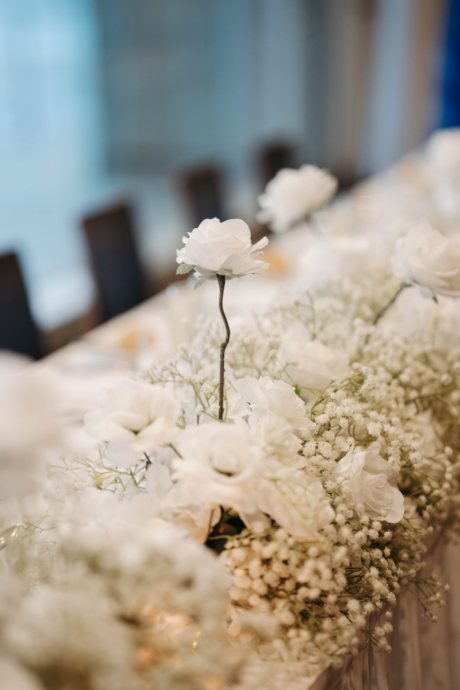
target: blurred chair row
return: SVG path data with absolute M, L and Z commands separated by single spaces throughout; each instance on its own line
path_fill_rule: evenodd
M 112 318 L 138 305 L 155 291 L 147 288 L 147 283 L 138 254 L 133 209 L 129 203 L 121 203 L 84 218 L 81 222 L 85 237 L 98 296 L 95 308 L 96 317 L 95 322 L 100 323 Z M 0 255 L 0 349 L 6 349 L 25 354 L 35 359 L 44 355 L 40 335 L 32 317 L 26 288 L 19 259 L 15 252 Z M 224 221 L 225 215 L 224 182 L 222 169 L 212 166 L 202 166 L 181 175 L 181 187 L 189 209 L 191 227 L 196 227 L 205 218 L 217 217 Z M 262 187 L 282 168 L 291 166 L 294 153 L 294 147 L 281 143 L 277 143 L 260 150 L 259 171 Z

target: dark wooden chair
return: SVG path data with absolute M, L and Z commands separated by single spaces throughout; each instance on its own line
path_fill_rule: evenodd
M 133 213 L 131 206 L 126 203 L 120 203 L 95 214 L 83 217 L 82 224 L 90 256 L 92 268 L 98 291 L 98 314 L 100 321 L 105 321 L 130 309 L 145 300 L 148 296 L 143 273 L 138 254 L 135 236 Z
M 202 166 L 183 172 L 180 176 L 180 185 L 189 209 L 192 229 L 197 227 L 203 219 L 218 217 L 221 221 L 225 220 L 225 214 L 223 194 L 223 173 L 218 167 L 212 166 Z
M 267 144 L 261 147 L 258 157 L 258 164 L 261 187 L 263 190 L 266 185 L 276 174 L 280 170 L 284 168 L 290 168 L 295 167 L 295 149 L 294 145 L 280 141 Z
M 36 359 L 42 356 L 39 334 L 31 314 L 27 292 L 19 259 L 16 253 L 10 252 L 0 255 L 0 348 L 24 354 Z

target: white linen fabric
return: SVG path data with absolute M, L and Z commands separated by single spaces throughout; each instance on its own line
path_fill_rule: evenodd
M 429 619 L 422 616 L 422 609 L 412 592 L 404 591 L 399 597 L 392 621 L 394 628 L 390 642 L 392 649 L 391 654 L 377 653 L 372 645 L 365 645 L 358 657 L 348 660 L 347 667 L 340 669 L 328 669 L 316 679 L 312 685 L 305 684 L 303 688 L 310 690 L 457 690 L 460 686 L 460 605 L 460 546 L 440 542 L 427 559 L 426 573 L 436 572 L 442 581 L 451 583 L 451 590 L 446 596 L 446 607 L 437 611 L 438 621 L 434 623 Z

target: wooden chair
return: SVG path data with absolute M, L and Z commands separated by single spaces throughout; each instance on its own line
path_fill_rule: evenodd
M 276 174 L 280 170 L 284 168 L 290 168 L 295 167 L 295 147 L 291 144 L 279 141 L 266 144 L 260 148 L 258 159 L 258 164 L 261 187 L 263 190 L 266 185 Z
M 100 321 L 105 321 L 134 307 L 146 299 L 147 295 L 142 268 L 139 260 L 135 237 L 132 207 L 126 203 L 121 203 L 95 214 L 87 216 L 81 221 L 90 255 L 92 268 L 98 291 L 98 309 Z
M 36 359 L 42 356 L 39 334 L 32 317 L 26 288 L 19 259 L 14 251 L 0 255 L 0 348 L 24 354 Z
M 203 219 L 218 217 L 221 221 L 225 220 L 225 215 L 223 193 L 223 176 L 222 172 L 218 167 L 212 166 L 202 166 L 185 172 L 180 175 L 180 185 L 183 192 L 190 212 L 191 228 L 197 228 Z

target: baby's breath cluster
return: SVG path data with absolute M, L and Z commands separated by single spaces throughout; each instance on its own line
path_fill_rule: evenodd
M 218 345 L 223 337 L 217 320 L 200 321 L 194 341 L 167 364 L 142 373 L 139 384 L 173 390 L 181 404 L 174 433 L 165 442 L 125 468 L 111 460 L 109 440 L 101 445 L 92 461 L 81 459 L 63 473 L 132 501 L 147 493 L 153 514 L 176 523 L 215 550 L 223 552 L 220 559 L 233 578 L 230 599 L 236 616 L 254 615 L 273 622 L 268 646 L 303 675 L 313 676 L 330 664 L 339 667 L 348 654 L 357 654 L 367 641 L 384 651 L 390 651 L 392 610 L 402 589 L 409 589 L 420 601 L 424 614 L 436 620 L 433 606 L 443 604 L 444 585 L 423 570 L 425 553 L 442 537 L 459 530 L 460 439 L 458 433 L 460 351 L 440 349 L 436 336 L 440 315 L 430 315 L 408 335 L 390 326 L 381 329 L 368 323 L 376 300 L 386 300 L 394 285 L 384 281 L 368 299 L 366 289 L 348 279 L 340 290 L 331 285 L 323 294 L 307 290 L 245 323 L 234 332 L 228 352 L 224 423 L 218 421 Z
M 98 464 L 89 470 L 96 487 L 131 496 L 144 492 L 152 497 L 152 476 L 167 470 L 170 482 L 162 497 L 157 494 L 157 515 L 177 523 L 216 550 L 224 549 L 220 558 L 234 578 L 230 596 L 234 612 L 268 617 L 274 624 L 271 646 L 282 659 L 294 664 L 300 674 L 314 675 L 329 664 L 340 666 L 347 654 L 357 654 L 367 640 L 383 651 L 390 651 L 392 610 L 402 589 L 409 589 L 421 603 L 424 614 L 436 620 L 433 605 L 442 605 L 445 586 L 423 571 L 425 553 L 443 536 L 459 530 L 459 476 L 460 472 L 458 427 L 460 359 L 459 350 L 440 351 L 436 341 L 436 320 L 427 318 L 417 338 L 370 326 L 366 318 L 373 310 L 373 302 L 349 280 L 344 290 L 315 294 L 308 290 L 236 329 L 229 349 L 224 427 L 217 420 L 219 323 L 212 320 L 200 323 L 194 342 L 164 366 L 144 372 L 140 380 L 149 384 L 174 389 L 181 403 L 177 437 L 125 470 L 113 465 L 107 455 L 107 443 L 100 447 Z M 242 436 L 236 446 L 221 445 L 225 427 L 230 430 L 229 443 Z M 384 284 L 379 293 L 384 301 L 390 288 Z M 291 345 L 297 341 L 303 346 L 297 350 Z

